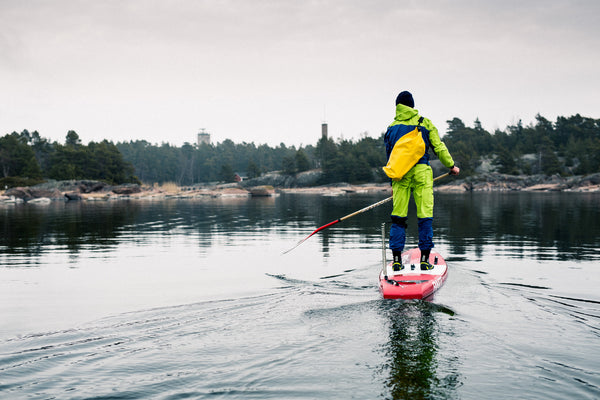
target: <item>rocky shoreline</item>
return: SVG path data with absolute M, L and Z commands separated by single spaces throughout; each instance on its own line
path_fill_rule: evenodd
M 455 179 L 448 183 L 443 182 L 435 187 L 435 191 L 447 192 L 518 191 L 539 192 L 543 191 L 550 192 L 600 192 L 600 173 L 582 176 L 576 176 L 564 177 L 557 175 L 550 176 L 540 175 L 508 175 L 496 173 L 487 173 L 467 177 L 464 179 Z
M 129 184 L 114 186 L 98 181 L 52 181 L 29 187 L 18 187 L 5 190 L 0 196 L 0 204 L 18 204 L 22 203 L 45 204 L 54 201 L 103 201 L 125 199 L 153 200 L 173 198 L 199 198 L 256 197 L 275 196 L 281 193 L 297 193 L 320 194 L 326 196 L 334 196 L 358 193 L 391 193 L 389 183 L 352 185 L 344 183 L 321 186 L 308 185 L 314 181 L 314 173 L 311 179 L 296 176 L 292 177 L 272 173 L 255 180 L 246 181 L 242 183 L 199 185 L 187 187 L 178 187 L 174 185 L 148 186 Z M 449 177 L 434 186 L 435 192 L 480 192 L 503 191 L 521 191 L 600 192 L 600 173 L 584 176 L 563 177 L 559 176 L 517 176 L 494 173 L 487 173 L 461 179 Z
M 383 184 L 349 185 L 343 184 L 328 186 L 293 188 L 276 188 L 270 185 L 244 186 L 238 183 L 190 186 L 192 187 L 178 187 L 174 185 L 160 186 L 147 186 L 132 184 L 113 186 L 97 181 L 56 181 L 28 187 L 18 187 L 9 189 L 0 194 L 0 204 L 48 204 L 54 201 L 101 201 L 124 200 L 150 200 L 173 199 L 258 197 L 272 197 L 284 193 L 296 193 L 319 194 L 330 196 L 355 193 L 382 192 L 389 192 L 389 185 Z

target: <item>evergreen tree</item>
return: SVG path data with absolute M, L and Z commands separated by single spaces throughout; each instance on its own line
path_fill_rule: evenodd
M 518 171 L 516 162 L 509 150 L 501 146 L 496 153 L 496 157 L 494 160 L 493 164 L 497 166 L 500 173 L 507 174 L 518 174 Z
M 305 152 L 301 149 L 300 149 L 296 152 L 295 157 L 295 163 L 297 171 L 298 172 L 302 172 L 306 171 L 310 169 L 310 162 Z
M 71 147 L 76 147 L 81 145 L 81 141 L 78 135 L 75 131 L 69 130 L 66 137 L 66 141 L 65 145 Z
M 1 138 L 0 139 L 0 166 L 3 177 L 16 177 L 41 178 L 42 174 L 40 168 L 33 151 L 28 145 L 25 137 L 14 132 Z
M 225 164 L 221 166 L 221 167 L 219 176 L 221 181 L 228 183 L 235 182 L 235 173 L 231 165 L 227 164 Z
M 65 145 L 55 143 L 54 147 L 54 151 L 51 156 L 48 174 L 48 177 L 58 180 L 71 180 L 91 178 L 86 176 L 85 171 L 86 166 L 91 163 L 87 149 L 81 146 L 79 137 L 75 131 L 69 131 L 66 136 Z
M 83 174 L 87 179 L 101 180 L 112 184 L 133 183 L 139 183 L 139 181 L 134 175 L 134 171 L 133 166 L 129 163 L 124 161 L 122 155 L 116 146 L 111 142 L 104 140 L 99 143 L 90 142 L 87 147 L 88 161 L 84 167 Z
M 296 171 L 296 167 L 295 158 L 291 156 L 285 156 L 282 161 L 282 165 L 281 169 L 284 174 L 289 175 L 293 175 Z
M 556 155 L 554 150 L 554 146 L 550 138 L 544 137 L 541 143 L 539 153 L 540 154 L 541 172 L 547 175 L 557 174 L 561 172 L 561 166 L 559 161 Z
M 261 173 L 260 169 L 254 161 L 249 161 L 246 169 L 248 178 L 255 178 L 260 177 Z

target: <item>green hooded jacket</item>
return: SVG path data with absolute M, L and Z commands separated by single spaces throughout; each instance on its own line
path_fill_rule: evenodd
M 394 120 L 388 128 L 384 138 L 387 156 L 388 159 L 395 144 L 402 136 L 411 131 L 418 125 L 421 117 L 416 109 L 400 104 L 396 105 L 396 115 Z M 417 164 L 429 164 L 429 158 L 428 149 L 431 147 L 444 166 L 451 169 L 455 164 L 446 146 L 441 140 L 437 129 L 429 119 L 424 117 L 420 127 L 426 146 L 425 155 L 419 160 Z

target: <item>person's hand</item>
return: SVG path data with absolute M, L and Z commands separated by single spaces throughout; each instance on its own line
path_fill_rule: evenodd
M 458 175 L 460 171 L 460 168 L 455 165 L 456 166 L 453 166 L 450 170 L 450 174 L 453 175 Z

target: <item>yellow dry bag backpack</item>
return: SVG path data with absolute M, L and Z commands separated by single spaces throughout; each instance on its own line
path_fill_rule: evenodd
M 425 154 L 426 146 L 419 128 L 423 118 L 421 116 L 415 129 L 404 135 L 396 142 L 390 154 L 387 164 L 383 169 L 388 177 L 395 180 L 400 180 L 418 161 Z

